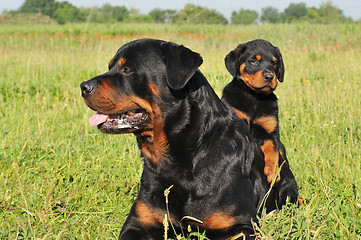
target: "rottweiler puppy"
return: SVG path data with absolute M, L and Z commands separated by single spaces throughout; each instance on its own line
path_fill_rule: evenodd
M 163 239 L 164 231 L 163 221 L 171 221 L 178 235 L 190 225 L 196 231 L 205 232 L 207 237 L 213 240 L 229 239 L 240 234 L 246 235 L 248 240 L 254 238 L 253 222 L 257 223 L 257 211 L 267 190 L 267 181 L 263 173 L 264 164 L 262 152 L 250 134 L 248 126 L 240 120 L 233 111 L 220 100 L 198 68 L 203 61 L 200 55 L 181 45 L 154 39 L 140 39 L 123 45 L 109 63 L 109 71 L 82 83 L 81 92 L 86 104 L 96 112 L 89 120 L 90 124 L 105 133 L 116 134 L 133 133 L 136 137 L 144 163 L 138 196 L 121 231 L 119 239 Z M 163 192 L 171 186 L 168 198 L 167 205 Z M 168 233 L 169 238 L 175 236 L 173 230 Z
M 273 180 L 275 184 L 268 200 L 268 210 L 277 207 L 279 208 L 286 203 L 287 196 L 294 204 L 298 199 L 298 188 L 294 176 L 289 167 L 289 163 L 286 156 L 285 148 L 280 139 L 277 97 L 274 92 L 279 82 L 283 82 L 284 78 L 284 65 L 282 56 L 279 49 L 266 40 L 257 39 L 246 43 L 240 44 L 225 57 L 225 64 L 227 69 L 233 77 L 233 80 L 224 87 L 222 100 L 234 109 L 239 118 L 249 125 L 252 135 L 264 153 L 264 173 L 267 177 L 267 181 L 271 184 Z M 279 172 L 280 165 L 282 167 Z

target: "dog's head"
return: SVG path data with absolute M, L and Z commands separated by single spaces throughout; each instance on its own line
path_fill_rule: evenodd
M 276 89 L 278 82 L 283 82 L 284 76 L 284 65 L 281 53 L 278 48 L 274 46 L 269 42 L 265 40 L 258 39 L 240 45 L 226 56 L 225 63 L 227 70 L 231 73 L 233 77 L 241 79 L 249 88 L 258 93 L 268 93 L 272 92 Z
M 176 91 L 182 89 L 193 75 L 202 63 L 202 59 L 200 55 L 183 46 L 174 43 L 151 39 L 140 39 L 123 45 L 109 63 L 109 71 L 80 84 L 82 95 L 87 105 L 98 112 L 89 119 L 89 123 L 93 126 L 97 126 L 102 132 L 118 134 L 123 133 L 133 133 L 161 128 L 164 123 L 164 110 L 161 105 L 169 101 L 171 96 L 171 91 Z

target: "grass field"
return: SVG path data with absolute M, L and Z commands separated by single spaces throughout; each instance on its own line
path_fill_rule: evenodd
M 267 39 L 280 48 L 285 62 L 285 81 L 275 90 L 279 98 L 281 138 L 287 149 L 289 161 L 300 188 L 300 194 L 305 200 L 305 204 L 299 207 L 290 205 L 271 217 L 262 217 L 260 231 L 264 239 L 361 239 L 361 60 L 361 25 L 309 25 L 305 24 L 248 26 L 210 26 L 112 24 L 54 25 L 19 26 L 9 25 L 0 25 L 0 217 L 0 239 L 116 239 L 132 203 L 136 198 L 142 165 L 134 135 L 104 135 L 87 123 L 92 112 L 82 101 L 79 86 L 81 82 L 106 71 L 108 62 L 122 44 L 136 38 L 149 37 L 174 41 L 201 53 L 204 59 L 201 69 L 219 95 L 231 77 L 224 67 L 223 59 L 226 54 L 240 43 L 257 38 Z

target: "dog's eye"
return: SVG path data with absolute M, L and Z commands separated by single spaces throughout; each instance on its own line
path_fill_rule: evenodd
M 259 65 L 259 61 L 255 59 L 251 59 L 250 61 L 249 59 L 249 63 L 252 65 L 256 65 L 254 66 Z
M 123 73 L 126 74 L 131 74 L 132 72 L 132 70 L 130 68 L 126 67 L 123 68 Z

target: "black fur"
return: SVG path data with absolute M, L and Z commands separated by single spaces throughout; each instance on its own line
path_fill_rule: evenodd
M 233 77 L 233 80 L 224 87 L 222 100 L 234 109 L 235 109 L 240 118 L 244 120 L 250 127 L 252 135 L 261 147 L 267 142 L 274 145 L 274 151 L 278 158 L 277 165 L 282 167 L 279 175 L 268 199 L 266 206 L 268 212 L 281 207 L 286 203 L 287 196 L 290 198 L 290 202 L 295 203 L 298 201 L 298 188 L 293 174 L 289 167 L 289 163 L 286 157 L 285 147 L 280 140 L 279 131 L 278 110 L 277 97 L 273 92 L 277 85 L 277 78 L 281 83 L 284 79 L 284 64 L 280 50 L 267 41 L 258 39 L 240 45 L 228 54 L 225 59 L 225 64 L 227 69 Z M 269 185 L 273 177 L 278 174 L 265 169 L 265 173 L 268 177 Z M 270 160 L 269 153 L 274 153 L 267 148 L 264 152 L 266 161 Z
M 119 239 L 163 239 L 164 230 L 163 221 L 166 210 L 164 191 L 172 185 L 169 196 L 169 204 L 170 218 L 178 234 L 189 225 L 201 232 L 206 231 L 206 236 L 213 240 L 228 239 L 240 233 L 246 234 L 248 239 L 252 239 L 253 229 L 252 222 L 257 223 L 257 210 L 267 190 L 267 186 L 263 170 L 263 154 L 249 132 L 249 127 L 237 118 L 234 112 L 219 99 L 201 72 L 197 70 L 203 59 L 196 53 L 183 46 L 173 43 L 150 39 L 144 39 L 131 42 L 121 47 L 109 65 L 110 71 L 81 84 L 82 94 L 87 105 L 94 110 L 114 118 L 134 108 L 138 112 L 146 111 L 148 119 L 139 125 L 123 129 L 115 129 L 107 123 L 102 123 L 97 126 L 102 131 L 108 133 L 133 133 L 136 137 L 144 159 L 144 167 L 138 196 L 121 231 Z M 186 215 L 203 221 L 182 220 Z M 170 229 L 168 237 L 174 237 L 174 233 Z

